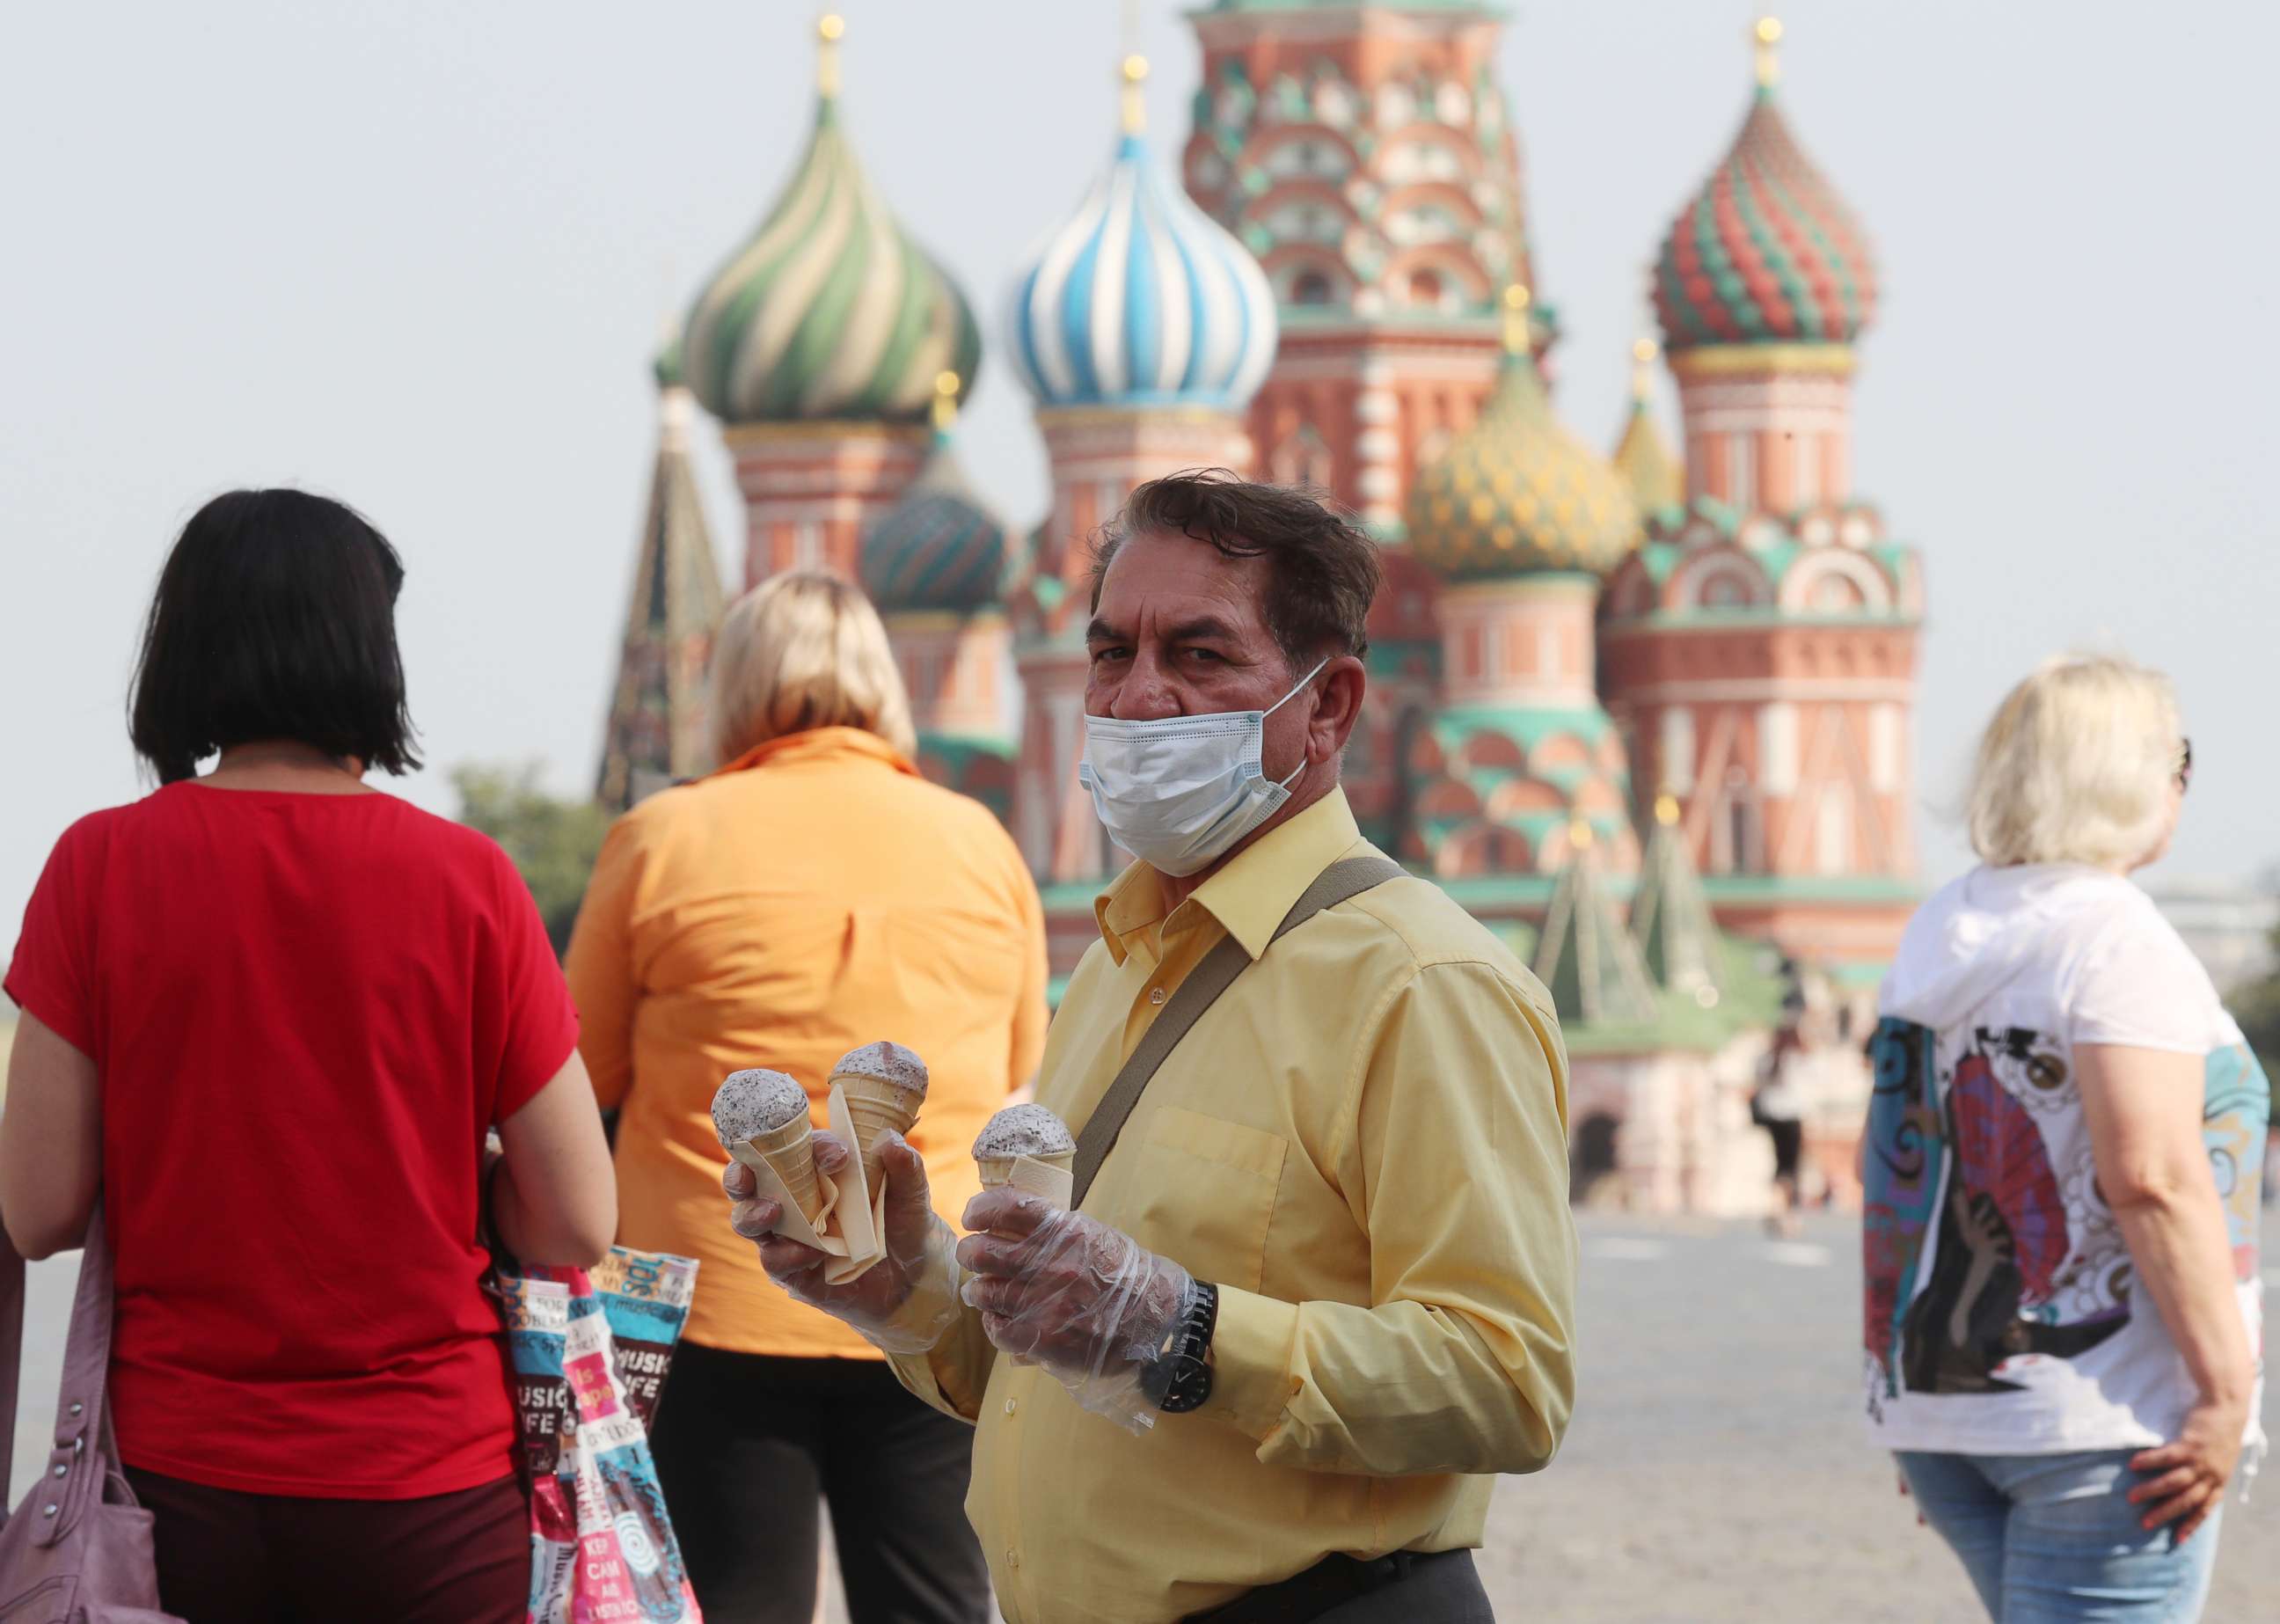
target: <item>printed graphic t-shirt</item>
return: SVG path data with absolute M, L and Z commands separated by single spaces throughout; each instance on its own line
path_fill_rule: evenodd
M 117 1267 L 112 1405 L 123 1459 L 138 1467 L 216 1488 L 318 1497 L 409 1498 L 475 1488 L 512 1472 L 514 1430 L 495 1306 L 480 1289 L 487 1256 L 476 1244 L 480 1146 L 487 1128 L 526 1104 L 575 1047 L 576 1018 L 528 890 L 489 840 L 383 794 L 334 796 L 222 789 L 184 782 L 75 823 L 54 850 L 29 904 L 5 989 L 22 1007 L 96 1062 L 103 1103 L 103 1199 Z
M 1882 995 L 1869 1121 L 1863 1152 L 1867 1407 L 1877 1442 L 1894 1450 L 2028 1455 L 2147 1445 L 2171 1439 L 2198 1394 L 2150 1297 L 2136 1287 L 2123 1235 L 2100 1190 L 2072 1064 L 2077 1044 L 2129 1046 L 2202 1057 L 2204 1137 L 2229 1227 L 2238 1305 L 2261 1368 L 2259 1191 L 2270 1100 L 2266 1078 L 2203 968 L 2143 891 L 2113 873 L 2068 865 L 1978 868 L 1940 890 L 1911 921 Z M 2246 1438 L 2261 1446 L 2260 1379 Z

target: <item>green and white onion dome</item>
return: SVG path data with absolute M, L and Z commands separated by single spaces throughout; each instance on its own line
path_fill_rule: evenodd
M 790 181 L 751 239 L 733 255 L 696 300 L 686 322 L 682 358 L 689 387 L 707 410 L 728 426 L 840 420 L 917 424 L 926 419 L 936 377 L 949 371 L 970 385 L 981 352 L 979 331 L 968 303 L 944 269 L 907 235 L 888 210 L 846 138 L 837 113 L 836 46 L 838 18 L 823 19 L 822 73 L 813 134 Z

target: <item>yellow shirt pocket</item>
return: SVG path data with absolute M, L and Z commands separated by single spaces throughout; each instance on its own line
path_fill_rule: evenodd
M 1131 1219 L 1127 1227 L 1138 1242 L 1169 1257 L 1202 1280 L 1257 1292 L 1262 1277 L 1265 1248 L 1276 1203 L 1289 1144 L 1277 1135 L 1167 1104 L 1150 1112 L 1129 1181 Z

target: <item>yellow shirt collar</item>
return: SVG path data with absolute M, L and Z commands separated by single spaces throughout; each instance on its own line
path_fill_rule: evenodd
M 1123 965 L 1136 937 L 1160 922 L 1168 935 L 1178 933 L 1190 909 L 1208 912 L 1255 959 L 1266 950 L 1277 927 L 1310 883 L 1360 840 L 1360 831 L 1342 789 L 1334 789 L 1321 800 L 1264 835 L 1225 865 L 1166 919 L 1159 874 L 1146 863 L 1134 863 L 1095 901 L 1096 921 L 1114 963 Z

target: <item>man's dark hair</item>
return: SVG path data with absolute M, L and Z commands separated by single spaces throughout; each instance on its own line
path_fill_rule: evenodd
M 419 767 L 393 615 L 404 570 L 390 543 L 362 517 L 339 502 L 293 489 L 231 491 L 207 503 L 188 522 L 166 560 L 145 623 L 130 703 L 130 740 L 166 784 L 190 778 L 202 758 L 235 744 L 288 738 L 397 774 Z
M 1270 566 L 1261 606 L 1267 627 L 1297 672 L 1327 653 L 1360 656 L 1367 652 L 1367 618 L 1382 578 L 1379 548 L 1368 534 L 1326 499 L 1305 489 L 1247 482 L 1222 467 L 1174 473 L 1138 485 L 1118 516 L 1094 539 L 1090 606 L 1097 612 L 1105 574 L 1116 554 L 1133 535 L 1152 530 L 1168 531 L 1209 544 L 1226 558 L 1267 558 Z

